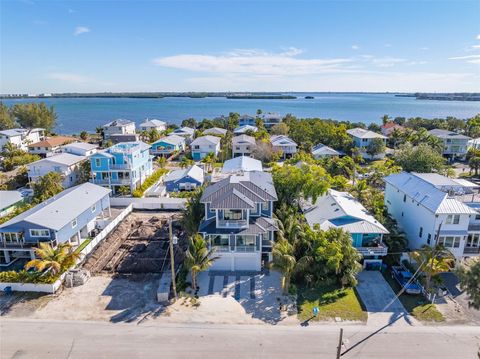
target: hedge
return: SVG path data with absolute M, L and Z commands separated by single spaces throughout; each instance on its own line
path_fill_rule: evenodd
M 157 182 L 162 176 L 168 172 L 168 170 L 164 168 L 161 168 L 156 170 L 153 174 L 146 179 L 143 184 L 136 189 L 133 193 L 133 197 L 141 198 L 146 190 Z
M 51 273 L 43 274 L 43 276 L 41 272 L 29 272 L 25 270 L 17 271 L 10 271 L 0 272 L 0 282 L 15 283 L 38 283 L 51 284 L 55 282 L 59 278 L 61 274 L 55 275 L 49 274 Z

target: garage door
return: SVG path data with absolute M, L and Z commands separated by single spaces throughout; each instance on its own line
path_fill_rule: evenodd
M 231 255 L 220 255 L 218 259 L 215 260 L 210 268 L 210 270 L 221 271 L 231 271 L 232 269 L 232 259 L 233 259 Z
M 254 254 L 246 256 L 239 256 L 234 258 L 234 263 L 236 272 L 237 271 L 260 271 L 260 260 L 258 255 Z

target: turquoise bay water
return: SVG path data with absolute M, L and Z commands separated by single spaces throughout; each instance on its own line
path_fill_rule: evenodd
M 170 123 L 180 124 L 182 120 L 192 117 L 198 120 L 209 119 L 232 112 L 237 112 L 241 114 L 255 114 L 257 109 L 261 109 L 265 112 L 277 112 L 283 115 L 290 113 L 298 117 L 316 117 L 367 123 L 380 123 L 383 115 L 408 117 L 441 118 L 452 116 L 459 118 L 469 118 L 480 112 L 480 102 L 417 100 L 411 97 L 396 97 L 392 94 L 294 94 L 299 97 L 294 100 L 238 100 L 222 98 L 172 98 L 150 99 L 110 98 L 94 98 L 34 99 L 2 100 L 5 104 L 10 105 L 17 103 L 45 101 L 48 105 L 55 106 L 58 116 L 57 132 L 67 134 L 78 133 L 83 130 L 90 131 L 114 119 L 123 118 L 132 120 L 139 124 L 146 118 L 155 118 L 164 120 Z M 314 99 L 304 99 L 306 95 L 314 96 Z

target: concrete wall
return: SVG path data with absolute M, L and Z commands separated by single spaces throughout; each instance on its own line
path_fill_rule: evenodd
M 133 209 L 144 210 L 184 210 L 187 200 L 183 198 L 170 198 L 166 197 L 154 198 L 131 198 L 111 197 L 111 205 L 123 207 L 132 204 Z

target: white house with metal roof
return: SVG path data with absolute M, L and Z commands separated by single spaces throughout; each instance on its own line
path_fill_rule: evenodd
M 442 244 L 452 252 L 456 258 L 460 258 L 480 254 L 480 214 L 477 209 L 480 202 L 474 201 L 476 185 L 465 180 L 453 179 L 434 173 L 411 173 L 404 172 L 397 174 L 393 174 L 384 178 L 386 184 L 385 191 L 385 204 L 389 214 L 397 221 L 398 227 L 406 233 L 410 250 L 418 249 L 425 245 L 434 246 L 438 234 L 438 243 Z
M 383 235 L 389 233 L 387 229 L 367 211 L 363 205 L 347 192 L 341 192 L 331 189 L 326 194 L 318 198 L 314 204 L 311 200 L 305 200 L 301 202 L 301 207 L 307 222 L 312 229 L 318 228 L 322 230 L 327 230 L 330 228 L 340 228 L 350 233 L 352 240 L 352 244 L 363 257 L 364 266 L 368 266 L 369 263 L 380 263 L 383 256 L 387 255 L 388 250 L 386 245 L 383 242 Z
M 229 160 L 225 161 L 222 170 L 222 174 L 229 174 L 246 172 L 253 171 L 263 171 L 262 162 L 247 156 L 241 156 L 239 157 L 235 157 Z
M 452 158 L 464 159 L 468 151 L 470 137 L 451 131 L 446 130 L 442 129 L 433 129 L 428 132 L 429 134 L 441 140 L 443 144 L 442 154 L 448 158 Z
M 85 161 L 88 157 L 75 155 L 67 153 L 62 153 L 28 164 L 27 166 L 29 182 L 37 182 L 42 177 L 48 173 L 53 172 L 59 173 L 63 177 L 62 184 L 64 188 L 68 188 L 79 183 L 78 182 L 81 178 L 81 163 Z
M 193 139 L 195 133 L 195 129 L 193 128 L 187 127 L 185 126 L 174 130 L 172 133 L 172 134 L 180 136 L 185 138 L 186 139 L 186 143 L 189 144 Z
M 35 143 L 41 141 L 44 137 L 44 133 L 45 129 L 41 128 L 26 129 L 20 128 L 11 129 L 0 131 L 0 151 L 8 144 L 6 143 L 11 143 L 21 150 L 28 151 L 28 144 Z
M 85 183 L 66 190 L 28 210 L 0 225 L 0 264 L 10 264 L 17 258 L 35 258 L 34 249 L 41 242 L 48 242 L 55 248 L 59 243 L 70 243 L 75 247 L 82 243 L 84 239 L 91 237 L 97 225 L 97 221 L 111 217 L 109 196 L 110 190 L 90 183 Z
M 235 135 L 246 134 L 250 132 L 254 133 L 258 131 L 258 127 L 250 125 L 245 125 L 235 128 L 233 132 Z
M 197 137 L 190 145 L 192 157 L 194 161 L 199 161 L 206 157 L 210 153 L 217 157 L 220 151 L 220 146 L 221 138 L 216 136 L 208 135 L 205 136 Z
M 262 261 L 266 262 L 272 259 L 271 251 L 274 238 L 274 232 L 278 230 L 276 222 L 272 217 L 273 203 L 277 200 L 277 196 L 271 175 L 267 172 L 253 171 L 232 175 L 207 187 L 202 196 L 201 201 L 205 206 L 205 216 L 200 225 L 199 232 L 205 239 L 209 248 L 215 248 L 215 256 L 220 257 L 214 261 L 209 270 L 236 271 L 234 270 L 261 271 Z
M 348 135 L 352 138 L 354 147 L 359 149 L 361 156 L 366 159 L 379 159 L 384 158 L 385 154 L 384 152 L 373 157 L 366 152 L 367 148 L 374 139 L 381 139 L 386 144 L 387 137 L 381 134 L 368 130 L 360 128 L 353 128 L 355 129 L 350 129 L 346 131 Z
M 76 142 L 74 143 L 68 144 L 61 147 L 61 151 L 65 153 L 68 153 L 73 155 L 89 157 L 90 156 L 97 152 L 98 146 L 96 145 L 84 142 Z
M 135 122 L 130 120 L 122 119 L 118 119 L 108 123 L 103 126 L 103 137 L 105 140 L 109 139 L 113 136 L 126 135 L 135 135 Z
M 243 135 L 236 136 L 232 138 L 232 155 L 233 157 L 242 156 L 249 156 L 253 153 L 252 152 L 256 147 L 256 141 L 254 137 L 243 134 Z
M 0 193 L 0 218 L 8 215 L 13 212 L 16 208 L 24 202 L 24 198 L 19 191 L 5 191 L 1 190 Z
M 323 144 L 318 144 L 312 148 L 312 154 L 315 159 L 318 159 L 328 157 L 333 157 L 342 155 L 342 153 L 330 147 Z
M 226 135 L 228 131 L 225 129 L 217 127 L 211 127 L 213 128 L 209 128 L 202 132 L 206 135 L 213 135 L 220 136 L 222 137 Z
M 161 132 L 165 131 L 167 129 L 167 125 L 166 122 L 156 119 L 146 119 L 145 121 L 140 124 L 140 131 L 144 131 L 149 132 L 152 130 L 157 130 L 155 131 Z
M 298 146 L 297 143 L 288 137 L 284 135 L 275 135 L 270 137 L 270 142 L 274 151 L 279 151 L 282 153 L 282 157 L 285 158 L 289 158 L 293 156 L 297 151 Z

